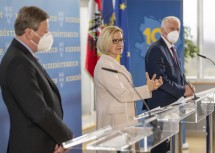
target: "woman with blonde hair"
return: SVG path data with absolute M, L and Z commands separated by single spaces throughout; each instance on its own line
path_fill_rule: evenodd
M 127 69 L 116 60 L 117 56 L 122 54 L 124 46 L 123 31 L 119 27 L 115 26 L 108 26 L 103 29 L 98 39 L 97 45 L 97 49 L 102 53 L 96 65 L 94 72 L 94 78 L 96 98 L 96 111 L 97 115 L 96 122 L 97 129 L 110 125 L 114 128 L 122 128 L 136 122 L 132 119 L 135 115 L 135 101 L 137 100 L 151 98 L 152 94 L 152 91 L 158 89 L 163 83 L 162 78 L 156 79 L 156 74 L 150 79 L 148 74 L 146 71 L 146 85 L 138 87 L 134 87 L 131 74 L 127 70 Z

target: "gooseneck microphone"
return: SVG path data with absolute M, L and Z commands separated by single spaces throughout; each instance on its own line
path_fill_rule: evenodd
M 197 54 L 198 56 L 209 60 L 210 61 L 215 65 L 215 62 L 209 58 L 203 55 L 199 54 Z
M 119 73 L 119 71 L 112 69 L 102 67 L 103 70 L 109 71 L 115 73 Z M 125 75 L 126 79 L 128 78 L 126 77 Z M 129 82 L 130 82 L 130 81 L 129 80 Z
M 157 62 L 159 63 L 156 64 L 162 65 L 167 67 L 171 67 L 177 70 L 177 71 L 184 81 L 189 87 L 192 91 L 194 95 L 194 96 L 192 100 L 196 100 L 200 97 L 197 97 L 193 89 L 190 85 L 186 80 L 178 68 L 179 67 L 175 67 L 175 66 L 164 63 Z
M 197 55 L 203 58 L 208 58 L 206 56 L 202 55 L 201 55 L 197 53 Z
M 137 91 L 133 85 L 127 77 L 126 75 L 116 70 L 103 67 L 102 68 L 102 69 L 110 72 L 122 74 L 127 80 L 130 84 L 134 90 L 136 94 L 137 94 L 140 99 L 141 100 L 143 100 L 142 101 L 146 107 L 149 114 L 149 116 L 151 116 L 150 109 L 146 102 L 142 99 L 139 93 Z
M 153 115 L 151 114 L 149 106 L 147 104 L 142 98 L 138 92 L 128 78 L 125 74 L 116 70 L 103 67 L 102 68 L 102 69 L 113 73 L 118 73 L 124 76 L 130 84 L 132 88 L 133 88 L 135 92 L 138 96 L 140 99 L 144 104 L 145 105 L 149 115 L 148 117 L 153 117 Z M 158 127 L 158 123 L 157 119 L 155 120 L 150 122 L 150 123 L 153 128 L 152 128 L 154 139 L 155 143 L 156 142 L 161 139 L 161 129 L 159 125 Z

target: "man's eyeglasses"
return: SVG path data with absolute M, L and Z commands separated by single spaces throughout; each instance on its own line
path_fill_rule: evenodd
M 120 39 L 114 39 L 112 40 L 113 44 L 118 44 L 119 42 L 124 43 L 126 41 L 122 38 Z

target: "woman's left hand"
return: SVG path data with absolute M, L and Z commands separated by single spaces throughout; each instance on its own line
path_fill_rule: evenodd
M 149 78 L 149 75 L 147 71 L 146 73 L 146 82 L 148 86 L 150 91 L 157 90 L 163 83 L 162 77 L 160 75 L 159 79 L 156 79 L 156 74 L 153 75 L 152 79 Z

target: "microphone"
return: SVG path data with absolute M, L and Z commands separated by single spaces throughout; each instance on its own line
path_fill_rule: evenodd
M 209 60 L 210 61 L 215 65 L 215 62 L 209 58 L 203 55 L 197 53 L 198 56 Z
M 132 88 L 133 88 L 135 92 L 138 96 L 142 102 L 143 102 L 146 107 L 147 110 L 149 114 L 149 118 L 152 117 L 153 117 L 153 116 L 150 111 L 150 109 L 148 105 L 142 98 L 133 85 L 125 74 L 120 72 L 116 70 L 103 67 L 101 69 L 114 73 L 118 73 L 123 75 L 127 80 L 130 84 Z M 157 118 L 156 120 L 150 122 L 150 124 L 153 128 L 152 129 L 154 138 L 154 142 L 155 140 L 156 142 L 161 139 L 161 129 L 159 125 L 158 124 Z
M 197 105 L 197 110 L 201 116 L 202 115 L 204 114 L 202 109 L 201 106 L 201 100 Z M 211 59 L 203 55 L 197 53 L 198 56 L 203 58 L 207 59 L 213 63 L 214 66 L 215 64 L 215 62 Z
M 133 85 L 127 77 L 126 75 L 116 70 L 103 67 L 102 68 L 102 69 L 107 71 L 115 73 L 119 73 L 123 75 L 127 80 L 130 84 L 134 90 L 136 94 L 137 94 L 140 99 L 141 100 L 143 100 L 142 101 L 146 107 L 150 117 L 151 115 L 152 117 L 149 106 L 147 104 L 141 97 L 139 93 L 137 91 Z
M 171 67 L 177 70 L 177 71 L 184 81 L 189 87 L 192 91 L 194 95 L 193 99 L 191 100 L 196 100 L 200 97 L 197 97 L 193 89 L 190 85 L 186 80 L 182 74 L 181 73 L 179 69 L 177 68 L 179 67 L 175 67 L 175 66 L 164 63 L 157 62 L 159 63 L 156 64 L 162 65 L 167 67 Z
M 197 55 L 203 58 L 208 58 L 206 56 L 202 55 L 201 55 L 197 53 Z
M 115 73 L 120 73 L 116 70 L 107 68 L 102 67 L 103 70 L 109 71 Z M 127 78 L 126 77 L 126 79 L 127 79 Z M 130 81 L 129 80 L 129 82 L 130 82 Z

